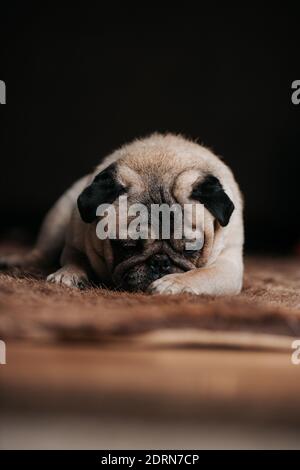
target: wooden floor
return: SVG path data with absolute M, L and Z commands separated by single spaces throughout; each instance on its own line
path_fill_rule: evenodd
M 289 352 L 251 352 L 234 350 L 144 346 L 133 343 L 94 344 L 42 345 L 16 342 L 7 344 L 7 365 L 0 365 L 0 448 L 9 448 L 202 448 L 300 448 L 300 366 L 292 365 Z

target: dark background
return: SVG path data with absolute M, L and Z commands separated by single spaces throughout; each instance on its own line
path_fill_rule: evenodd
M 106 154 L 126 141 L 157 131 L 179 132 L 201 141 L 223 157 L 233 170 L 245 196 L 246 246 L 248 250 L 291 252 L 299 240 L 299 207 L 300 107 L 291 103 L 291 83 L 300 77 L 300 16 L 295 7 L 249 8 L 206 8 L 199 1 L 196 9 L 149 7 L 130 10 L 115 3 L 110 11 L 83 6 L 70 8 L 34 5 L 29 2 L 10 2 L 8 6 L 1 5 L 0 26 L 0 78 L 7 84 L 7 104 L 0 107 L 0 133 L 1 175 L 0 196 L 2 236 L 23 236 L 27 232 L 34 235 L 43 215 L 59 195 L 76 179 L 87 172 Z

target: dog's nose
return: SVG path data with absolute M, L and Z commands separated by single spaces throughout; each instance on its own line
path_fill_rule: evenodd
M 157 272 L 169 273 L 171 267 L 171 263 L 170 259 L 167 255 L 163 254 L 156 254 L 151 257 L 150 262 L 149 264 L 152 271 Z

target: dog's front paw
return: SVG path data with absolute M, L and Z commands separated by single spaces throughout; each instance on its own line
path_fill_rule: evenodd
M 54 273 L 49 275 L 47 279 L 48 282 L 54 283 L 71 287 L 75 287 L 81 289 L 86 288 L 89 284 L 88 278 L 84 275 L 68 269 L 66 269 L 63 267 Z
M 153 294 L 164 294 L 169 295 L 183 293 L 189 293 L 198 295 L 201 293 L 193 287 L 188 283 L 184 273 L 178 274 L 170 274 L 163 277 L 155 281 L 149 286 L 148 291 Z

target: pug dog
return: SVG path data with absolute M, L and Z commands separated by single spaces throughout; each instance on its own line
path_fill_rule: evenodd
M 145 291 L 155 294 L 171 294 L 188 293 L 213 296 L 238 294 L 241 290 L 243 278 L 243 248 L 244 238 L 242 197 L 237 183 L 229 167 L 208 149 L 179 135 L 157 133 L 123 146 L 104 159 L 91 174 L 83 177 L 64 193 L 45 217 L 35 247 L 23 257 L 17 256 L 3 257 L 1 261 L 2 267 L 22 266 L 21 267 L 50 264 L 60 254 L 60 269 L 47 277 L 47 281 L 72 287 L 83 288 L 93 279 L 102 284 L 131 291 Z M 201 230 L 203 243 L 199 249 L 187 250 L 185 240 L 176 239 L 171 232 L 169 239 L 158 237 L 146 239 L 114 238 L 99 239 L 97 235 L 97 224 L 99 220 L 96 209 L 102 204 L 115 205 L 118 219 L 118 202 L 120 195 L 127 195 L 128 204 L 141 203 L 147 206 L 154 204 L 171 204 L 175 202 L 183 207 L 187 203 L 201 206 L 204 215 Z

